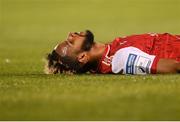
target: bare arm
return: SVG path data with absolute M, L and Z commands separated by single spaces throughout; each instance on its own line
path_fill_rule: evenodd
M 162 73 L 160 74 L 165 73 L 180 73 L 180 62 L 177 61 L 172 59 L 160 59 L 157 65 L 157 73 Z

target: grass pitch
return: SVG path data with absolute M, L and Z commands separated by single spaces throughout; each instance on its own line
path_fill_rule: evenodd
M 95 34 L 95 40 L 102 42 L 107 42 L 118 36 L 124 36 L 129 34 L 133 34 L 151 32 L 169 32 L 175 34 L 180 34 L 180 18 L 178 14 L 180 10 L 180 0 L 128 0 L 124 1 L 118 0 L 45 0 L 0 0 L 0 120 L 180 120 L 180 75 L 173 75 L 125 76 L 119 75 L 92 75 L 88 74 L 84 75 L 45 75 L 43 72 L 43 57 L 55 46 L 57 42 L 62 41 L 66 36 L 67 32 L 72 31 L 80 31 L 86 29 L 91 29 Z

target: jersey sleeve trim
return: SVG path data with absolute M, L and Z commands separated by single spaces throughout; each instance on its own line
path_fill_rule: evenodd
M 157 72 L 157 65 L 159 61 L 159 57 L 156 56 L 154 60 L 151 68 L 151 72 L 152 74 L 156 74 Z

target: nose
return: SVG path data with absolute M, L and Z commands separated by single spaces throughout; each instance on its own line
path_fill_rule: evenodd
M 75 33 L 71 32 L 70 31 L 67 37 L 66 41 L 70 43 L 73 43 L 76 37 Z
M 69 32 L 68 36 L 70 37 L 74 37 L 78 35 L 77 34 L 76 32 Z

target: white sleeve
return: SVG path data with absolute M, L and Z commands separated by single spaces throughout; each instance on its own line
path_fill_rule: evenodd
M 151 73 L 151 67 L 155 58 L 155 56 L 154 55 L 150 55 L 142 51 L 137 48 L 133 47 L 126 47 L 121 49 L 116 52 L 112 60 L 112 72 L 118 74 L 116 73 L 129 74 L 147 74 Z

